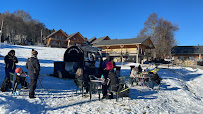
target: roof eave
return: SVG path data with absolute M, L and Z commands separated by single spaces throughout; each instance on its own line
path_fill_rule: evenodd
M 107 46 L 115 46 L 126 45 L 130 45 L 143 44 L 141 43 L 135 43 L 131 44 L 118 44 L 106 45 L 92 45 L 96 47 Z

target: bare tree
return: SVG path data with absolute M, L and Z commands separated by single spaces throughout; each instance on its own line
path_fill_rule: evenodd
M 14 11 L 14 14 L 18 17 L 23 19 L 23 21 L 28 22 L 32 20 L 32 19 L 29 13 L 23 10 L 16 10 L 18 11 Z
M 156 31 L 158 39 L 157 47 L 156 48 L 158 52 L 156 53 L 158 57 L 160 57 L 167 58 L 165 57 L 170 56 L 171 48 L 176 45 L 176 41 L 174 37 L 175 36 L 175 32 L 180 29 L 178 27 L 176 24 L 172 24 L 170 21 L 166 20 L 165 20 L 162 18 L 161 18 L 158 23 L 157 28 L 156 26 Z
M 156 58 L 163 58 L 161 59 L 168 57 L 166 56 L 170 56 L 171 49 L 175 44 L 176 46 L 175 33 L 175 32 L 179 30 L 178 25 L 174 24 L 173 24 L 169 21 L 162 18 L 159 19 L 156 13 L 154 13 L 149 16 L 147 21 L 144 23 L 144 27 L 140 32 L 137 37 L 150 37 L 152 41 L 155 46 L 155 48 L 156 49 L 152 50 L 152 56 Z
M 3 33 L 5 38 L 8 38 L 9 36 L 9 42 L 14 42 L 13 39 L 16 35 L 20 35 L 21 38 L 23 35 L 27 36 L 27 41 L 32 41 L 34 45 L 37 42 L 41 41 L 41 30 L 43 31 L 43 35 L 46 36 L 52 32 L 52 30 L 47 29 L 44 24 L 40 22 L 40 21 L 36 19 L 32 19 L 32 18 L 29 13 L 23 10 L 18 10 L 13 13 L 10 13 L 10 11 L 6 11 L 2 14 L 0 15 L 0 19 L 2 18 L 1 15 L 4 15 L 4 20 Z
M 138 37 L 150 37 L 150 38 L 154 40 L 152 41 L 157 41 L 155 40 L 157 39 L 155 33 L 156 35 L 155 31 L 156 32 L 155 30 L 158 23 L 158 17 L 156 13 L 152 13 L 148 18 L 148 19 L 144 24 L 144 29 L 142 29 L 138 35 Z M 156 42 L 152 42 L 154 43 Z

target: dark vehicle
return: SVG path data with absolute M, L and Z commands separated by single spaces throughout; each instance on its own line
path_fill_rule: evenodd
M 54 76 L 61 78 L 74 78 L 75 74 L 77 69 L 80 68 L 84 69 L 84 67 L 88 67 L 90 69 L 94 68 L 95 58 L 101 58 L 100 50 L 101 49 L 88 46 L 79 47 L 77 46 L 72 46 L 66 50 L 64 54 L 64 60 L 60 62 L 61 61 L 54 62 Z M 91 70 L 89 71 L 93 71 L 95 70 Z M 91 75 L 91 72 L 90 73 Z
M 148 62 L 151 63 L 159 63 L 166 64 L 170 64 L 170 61 L 166 61 L 163 59 L 158 59 L 160 60 L 155 59 L 151 61 Z

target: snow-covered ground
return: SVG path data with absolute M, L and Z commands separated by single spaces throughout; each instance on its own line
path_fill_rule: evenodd
M 181 67 L 174 67 L 166 68 L 159 66 L 160 70 L 158 74 L 159 74 L 162 79 L 162 84 L 159 91 L 153 90 L 146 87 L 142 87 L 138 86 L 130 87 L 130 97 L 122 99 L 120 98 L 117 103 L 114 98 L 113 100 L 105 99 L 99 102 L 97 94 L 93 95 L 93 99 L 91 102 L 88 97 L 81 97 L 81 94 L 75 95 L 76 87 L 73 80 L 54 78 L 56 77 L 46 76 L 42 83 L 45 89 L 43 89 L 39 86 L 37 87 L 36 92 L 36 99 L 29 99 L 28 94 L 28 90 L 21 91 L 19 95 L 15 96 L 10 93 L 12 92 L 0 92 L 0 113 L 14 113 L 12 114 L 21 113 L 32 113 L 36 114 L 41 113 L 51 113 L 55 114 L 64 113 L 112 113 L 116 114 L 119 113 L 139 113 L 137 114 L 145 113 L 149 114 L 154 113 L 154 114 L 161 113 L 180 113 L 184 114 L 193 113 L 203 113 L 203 70 Z M 1 44 L 0 51 L 1 56 L 5 56 L 9 50 L 13 49 L 16 51 L 16 55 L 19 61 L 18 66 L 22 68 L 26 72 L 25 64 L 28 57 L 30 57 L 32 48 L 38 51 L 38 57 L 40 61 L 41 66 L 41 70 L 40 74 L 48 75 L 53 73 L 53 61 L 62 61 L 65 49 L 43 47 L 29 46 L 25 46 L 9 45 Z M 125 76 L 129 75 L 130 71 L 130 65 L 139 65 L 134 63 L 125 63 L 122 65 L 118 63 L 122 67 L 121 71 L 121 75 Z M 2 83 L 5 75 L 4 70 L 4 58 L 0 57 L 0 83 Z M 149 67 L 151 69 L 155 66 L 151 66 L 143 65 L 143 68 Z

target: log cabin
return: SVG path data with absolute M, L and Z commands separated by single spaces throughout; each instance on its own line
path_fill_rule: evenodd
M 172 48 L 171 53 L 173 57 L 175 63 L 178 64 L 185 64 L 192 65 L 196 65 L 197 62 L 195 61 L 202 61 L 203 59 L 203 46 L 176 46 Z
M 138 63 L 142 63 L 143 58 L 144 59 L 148 59 L 148 55 L 145 52 L 146 49 L 153 49 L 155 48 L 150 38 L 132 38 L 130 39 L 118 39 L 108 40 L 104 40 L 98 43 L 93 45 L 93 47 L 97 47 L 102 48 L 102 52 L 105 53 L 106 56 L 113 57 L 116 62 L 121 62 L 130 61 Z
M 48 47 L 56 47 L 67 48 L 74 45 L 80 46 L 84 45 L 84 41 L 85 41 L 84 37 L 78 32 L 77 32 L 73 34 L 68 35 L 65 33 L 60 29 L 60 30 L 54 32 L 47 36 L 45 40 L 47 48 Z

